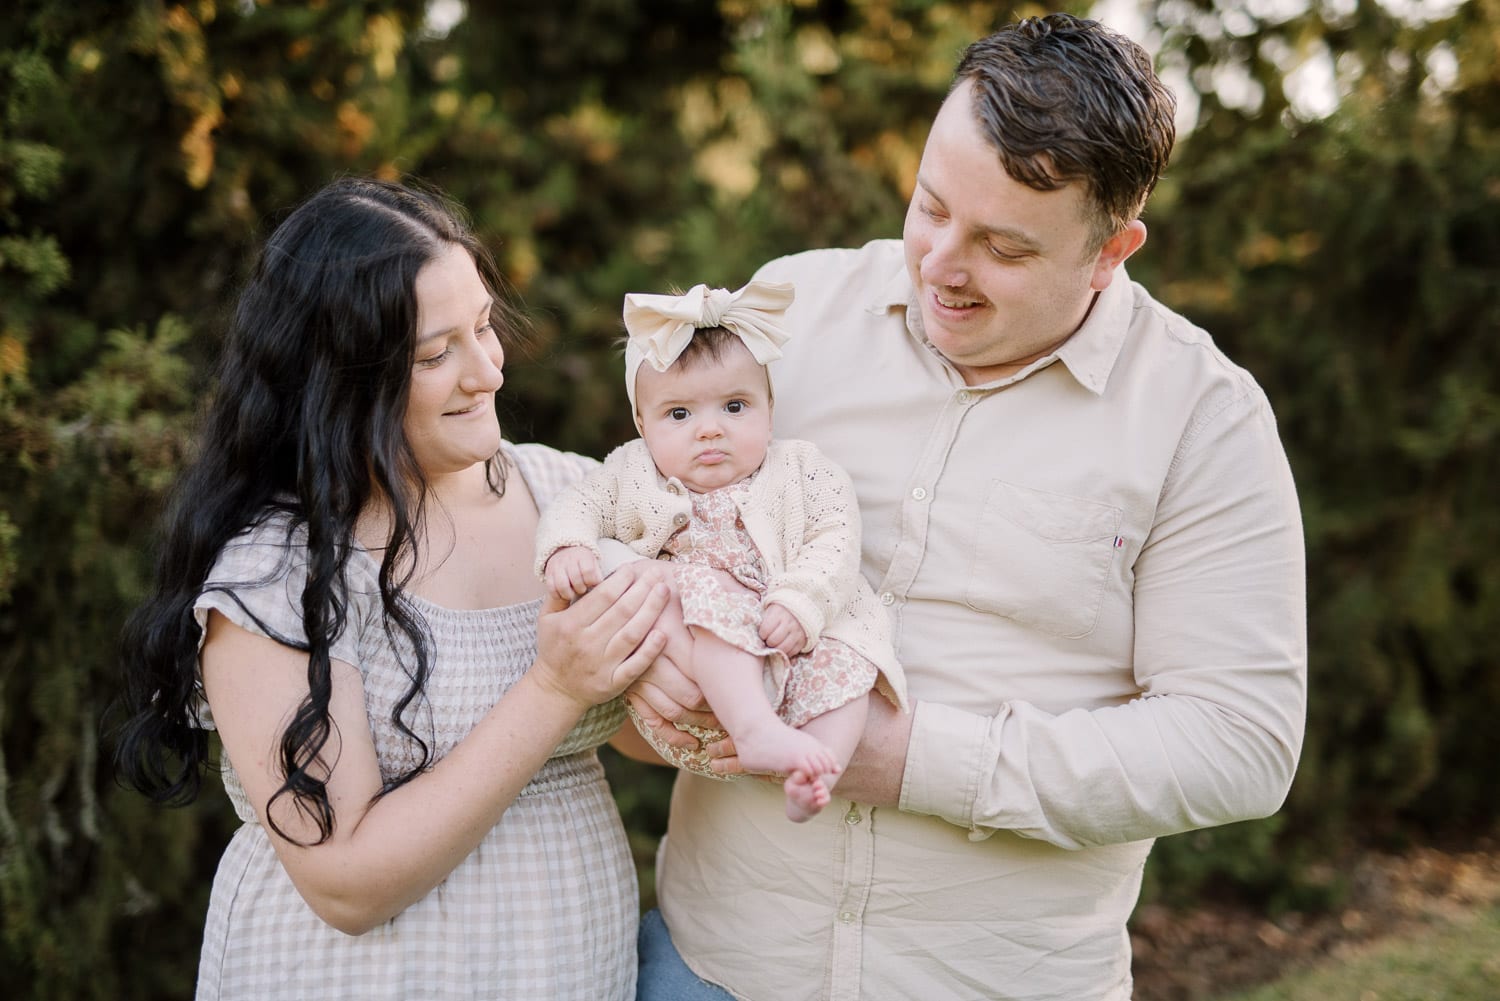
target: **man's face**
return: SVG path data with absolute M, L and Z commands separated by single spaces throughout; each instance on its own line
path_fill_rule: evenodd
M 1009 376 L 1064 342 L 1084 320 L 1095 292 L 1108 286 L 1117 265 L 1144 241 L 1145 228 L 1138 220 L 1094 251 L 1083 185 L 1074 182 L 1051 192 L 1039 191 L 1010 178 L 971 110 L 971 84 L 963 82 L 949 96 L 938 113 L 926 143 L 903 233 L 906 260 L 928 338 L 972 386 Z

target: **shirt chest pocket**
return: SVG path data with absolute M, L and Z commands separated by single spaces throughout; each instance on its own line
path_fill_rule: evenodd
M 1122 518 L 1122 510 L 1098 501 L 1032 489 L 996 480 L 989 490 L 974 531 L 965 600 L 974 609 L 1003 616 L 1056 637 L 1077 638 L 1090 634 L 1096 624 Z

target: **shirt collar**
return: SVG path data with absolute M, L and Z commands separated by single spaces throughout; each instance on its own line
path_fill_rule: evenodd
M 1134 308 L 1130 281 L 1123 266 L 1118 266 L 1109 286 L 1098 294 L 1083 324 L 1054 353 L 1078 382 L 1096 395 L 1103 395 L 1110 374 L 1123 348 Z
M 864 307 L 867 312 L 878 315 L 883 315 L 897 307 L 906 308 L 913 298 L 913 290 L 906 264 L 904 254 L 897 255 L 897 259 L 892 269 L 886 274 L 877 276 Z
M 1006 382 L 1028 375 L 1056 361 L 1061 361 L 1078 383 L 1096 395 L 1103 395 L 1110 374 L 1122 350 L 1130 322 L 1133 302 L 1128 275 L 1121 264 L 1107 289 L 1098 293 L 1083 325 L 1055 351 L 1040 359 Z M 891 273 L 876 281 L 863 307 L 871 314 L 882 315 L 897 307 L 907 310 L 908 327 L 924 344 L 928 343 L 922 329 L 920 311 L 913 307 L 914 290 L 903 257 Z

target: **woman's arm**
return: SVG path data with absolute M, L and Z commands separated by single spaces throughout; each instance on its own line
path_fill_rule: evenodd
M 294 885 L 320 919 L 353 936 L 389 920 L 445 879 L 479 843 L 588 707 L 613 698 L 659 655 L 666 638 L 652 626 L 670 596 L 666 587 L 618 574 L 570 606 L 548 598 L 538 624 L 538 659 L 468 735 L 431 769 L 377 800 L 381 782 L 358 669 L 335 660 L 330 714 L 334 730 L 320 760 L 336 822 L 330 839 L 312 846 L 318 832 L 288 795 L 269 802 L 283 781 L 276 748 L 284 725 L 307 694 L 307 655 L 244 630 L 213 612 L 201 658 L 205 692 L 226 752 Z M 279 836 L 268 822 L 271 816 L 285 833 L 302 845 Z

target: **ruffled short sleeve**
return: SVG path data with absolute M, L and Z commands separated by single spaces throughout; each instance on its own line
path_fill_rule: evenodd
M 242 629 L 296 649 L 307 649 L 307 639 L 302 620 L 302 598 L 308 575 L 305 528 L 292 528 L 289 516 L 275 514 L 230 540 L 222 549 L 192 608 L 199 630 L 199 650 L 204 640 L 210 611 L 216 611 Z M 359 666 L 357 627 L 362 618 L 362 596 L 367 589 L 350 580 L 347 592 L 346 622 L 341 633 L 332 640 L 330 654 L 333 659 Z M 207 704 L 200 700 L 199 719 L 206 727 L 213 728 Z

